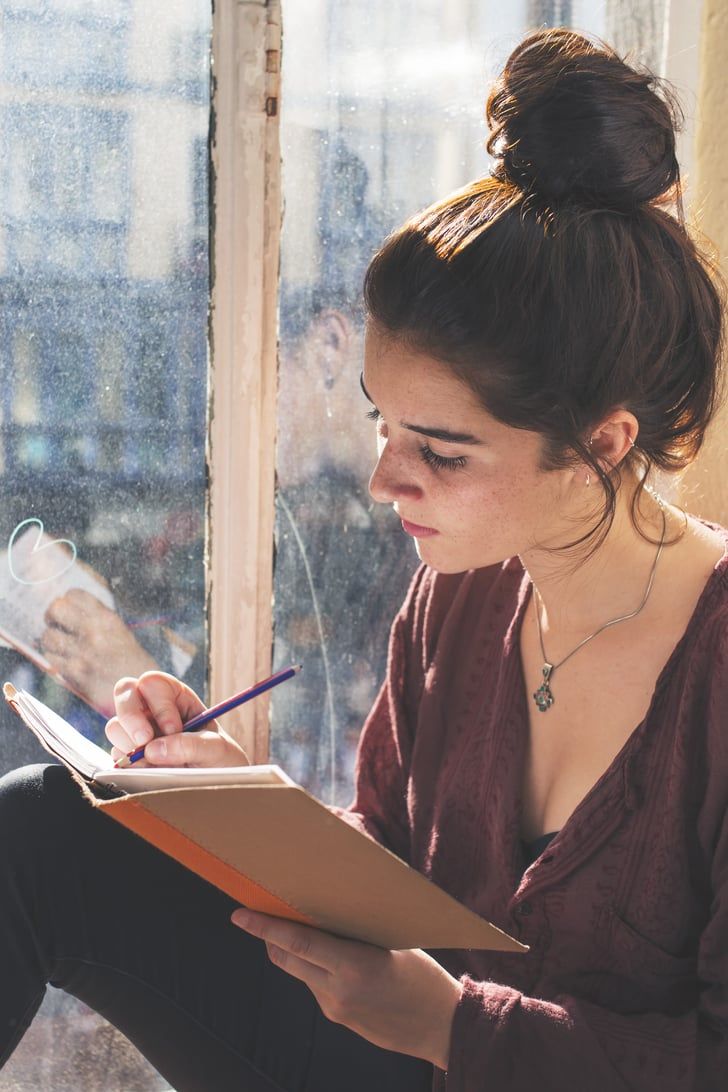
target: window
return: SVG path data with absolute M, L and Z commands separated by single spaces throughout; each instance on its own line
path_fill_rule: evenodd
M 128 116 L 123 112 L 84 108 L 71 105 L 36 105 L 32 103 L 14 103 L 1 112 L 8 156 L 3 174 L 7 262 L 18 278 L 43 268 L 46 273 L 93 280 L 104 274 L 123 274 L 123 243 L 129 229 L 130 195 L 123 170 L 131 155 L 128 142 Z M 89 141 L 88 133 L 94 133 L 94 142 Z
M 127 48 L 132 17 L 131 0 L 87 2 L 80 0 L 56 0 L 47 4 L 41 0 L 8 0 L 2 7 L 3 32 L 1 48 L 4 74 L 11 84 L 21 88 L 78 89 L 88 88 L 95 96 L 102 90 L 117 89 L 127 78 Z M 53 50 L 48 49 L 48 41 L 53 41 Z
M 86 623 L 105 633 L 106 655 L 62 670 L 90 704 L 58 685 L 10 648 L 0 647 L 1 675 L 35 691 L 91 737 L 101 737 L 114 677 L 155 663 L 206 691 L 204 528 L 207 477 L 205 461 L 207 381 L 209 64 L 212 4 L 187 0 L 41 0 L 0 4 L 0 208 L 0 291 L 3 300 L 0 346 L 0 560 L 7 575 L 15 528 L 42 551 L 45 536 L 69 540 L 76 549 L 82 588 L 99 590 L 85 619 L 79 601 L 67 648 L 81 646 Z M 9 1072 L 20 1088 L 159 1088 L 162 1083 L 120 1036 L 68 998 L 51 992 Z M 2 769 L 40 757 L 13 718 L 2 709 Z M 101 1079 L 97 1072 L 100 1051 L 110 1062 Z M 0 605 L 0 628 L 7 625 L 7 606 Z

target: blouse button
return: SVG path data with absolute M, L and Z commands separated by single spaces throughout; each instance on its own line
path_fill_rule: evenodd
M 527 916 L 531 914 L 532 910 L 532 904 L 528 900 L 524 900 L 518 907 L 518 913 L 522 916 Z

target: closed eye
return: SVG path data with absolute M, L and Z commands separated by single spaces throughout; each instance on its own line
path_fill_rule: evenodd
M 466 464 L 467 460 L 465 456 L 447 457 L 440 455 L 432 450 L 428 444 L 424 444 L 419 447 L 420 455 L 425 462 L 435 470 L 454 470 L 463 468 Z
M 448 457 L 443 456 L 432 450 L 432 448 L 426 443 L 419 446 L 419 453 L 424 462 L 435 470 L 454 470 L 463 468 L 466 464 L 467 460 L 465 456 Z M 380 420 L 381 415 L 376 407 L 366 413 L 367 419 L 374 421 Z

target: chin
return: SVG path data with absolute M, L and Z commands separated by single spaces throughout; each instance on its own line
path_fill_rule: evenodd
M 459 551 L 451 550 L 436 546 L 432 539 L 416 540 L 416 548 L 417 554 L 421 561 L 435 571 L 444 574 L 455 574 L 502 563 L 506 558 L 499 556 L 476 556 Z

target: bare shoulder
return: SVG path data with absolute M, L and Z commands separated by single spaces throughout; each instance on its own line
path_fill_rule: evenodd
M 685 534 L 686 544 L 694 548 L 696 552 L 704 554 L 706 558 L 714 557 L 715 563 L 726 553 L 728 530 L 716 526 L 712 526 L 688 514 Z
M 714 528 L 692 517 L 688 517 L 688 522 L 685 534 L 685 551 L 682 561 L 686 571 L 703 586 L 707 583 L 713 572 L 723 559 L 728 551 L 727 533 L 721 529 Z

